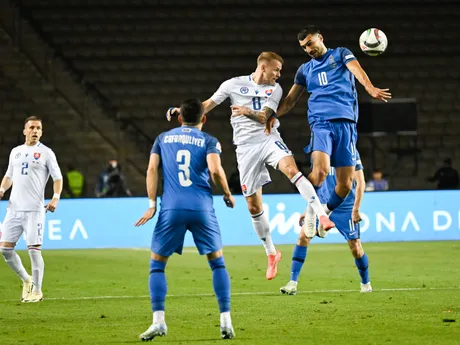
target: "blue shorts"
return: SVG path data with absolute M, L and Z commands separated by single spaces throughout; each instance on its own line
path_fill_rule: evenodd
M 339 206 L 339 207 L 332 211 L 329 216 L 332 221 L 334 222 L 337 229 L 347 241 L 350 240 L 355 240 L 360 238 L 360 227 L 359 223 L 354 223 L 352 220 L 352 207 L 347 207 L 343 208 Z
M 222 245 L 220 230 L 214 211 L 206 211 L 172 210 L 161 210 L 159 216 L 152 238 L 151 247 L 151 251 L 159 255 L 168 257 L 174 253 L 182 254 L 184 239 L 187 230 L 191 231 L 196 247 L 201 255 L 212 253 L 221 249 Z
M 309 145 L 303 149 L 308 154 L 314 151 L 320 151 L 329 155 L 331 160 L 331 166 L 336 167 L 347 167 L 356 165 L 356 148 L 357 134 L 356 123 L 354 122 L 343 120 L 335 120 L 331 121 L 315 121 L 311 127 L 311 140 Z

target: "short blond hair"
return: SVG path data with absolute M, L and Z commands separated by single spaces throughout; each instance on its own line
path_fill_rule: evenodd
M 257 61 L 257 63 L 258 65 L 263 62 L 269 62 L 273 60 L 277 60 L 278 61 L 282 64 L 284 64 L 284 62 L 283 58 L 279 55 L 273 52 L 263 52 L 258 56 Z

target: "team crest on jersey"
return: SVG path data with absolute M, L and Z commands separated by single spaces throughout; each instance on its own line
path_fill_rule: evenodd
M 41 154 L 39 153 L 34 153 L 34 159 L 37 160 L 40 158 Z
M 240 88 L 240 92 L 243 94 L 247 94 L 249 91 L 250 90 L 246 87 L 244 86 Z
M 271 96 L 273 91 L 272 89 L 268 89 L 270 90 L 266 90 L 265 93 L 267 96 Z
M 337 66 L 337 64 L 333 56 L 331 55 L 330 54 L 329 61 L 329 65 L 331 69 L 336 68 Z
M 21 155 L 21 154 L 19 151 L 15 156 L 16 159 L 20 157 Z

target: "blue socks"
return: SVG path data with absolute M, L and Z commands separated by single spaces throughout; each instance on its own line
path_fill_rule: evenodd
M 327 203 L 327 208 L 331 211 L 341 205 L 346 198 L 347 197 L 343 198 L 338 195 L 337 194 L 335 190 L 336 189 L 334 189 L 331 194 Z
M 363 257 L 359 258 L 360 259 L 355 259 L 355 263 L 358 269 L 359 274 L 361 278 L 361 282 L 362 284 L 366 284 L 370 282 L 369 278 L 368 267 L 368 258 L 366 253 L 364 253 Z
M 212 271 L 213 288 L 218 302 L 219 308 L 221 313 L 230 311 L 230 279 L 227 271 L 225 266 L 224 257 L 222 256 L 216 259 L 208 261 L 210 267 Z
M 297 281 L 301 270 L 306 258 L 307 250 L 307 248 L 309 247 L 296 245 L 294 249 L 293 254 L 291 266 L 291 278 L 289 278 L 293 281 Z
M 167 285 L 165 273 L 166 262 L 163 262 L 151 259 L 150 263 L 149 287 L 152 306 L 152 311 L 164 311 L 165 307 L 165 300 L 167 292 Z

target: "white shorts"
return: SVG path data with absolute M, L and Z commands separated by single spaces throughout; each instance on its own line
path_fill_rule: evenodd
M 8 210 L 0 229 L 0 242 L 8 242 L 17 243 L 24 232 L 25 235 L 26 245 L 41 245 L 43 240 L 44 225 L 45 219 L 45 211 L 14 211 Z
M 243 194 L 245 197 L 255 194 L 257 190 L 266 184 L 272 182 L 266 165 L 267 164 L 277 169 L 279 161 L 286 156 L 292 156 L 292 152 L 287 147 L 279 134 L 280 133 L 272 133 L 263 143 L 239 145 L 236 150 L 239 174 L 240 174 L 240 181 Z

